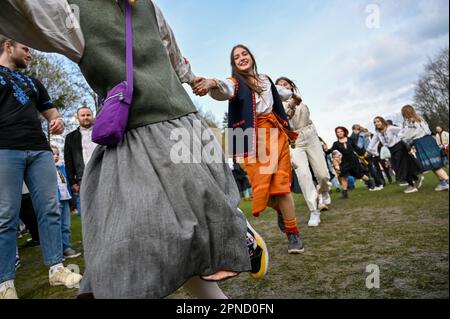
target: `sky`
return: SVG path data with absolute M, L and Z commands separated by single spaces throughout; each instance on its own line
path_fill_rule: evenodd
M 413 102 L 414 86 L 428 61 L 449 45 L 449 2 L 445 0 L 293 0 L 228 0 L 224 1 L 190 0 L 154 0 L 156 4 L 160 7 L 173 30 L 182 53 L 191 62 L 194 73 L 199 76 L 222 79 L 230 76 L 230 51 L 233 46 L 240 43 L 247 45 L 254 53 L 260 73 L 268 74 L 273 79 L 284 76 L 294 79 L 299 87 L 305 103 L 311 110 L 312 118 L 321 136 L 329 143 L 335 140 L 334 128 L 341 125 L 349 127 L 357 123 L 372 129 L 371 122 L 375 116 L 381 115 L 398 121 L 401 107 Z M 199 98 L 192 95 L 195 104 L 205 111 L 211 111 L 221 123 L 228 106 L 228 102 L 217 102 L 208 97 Z

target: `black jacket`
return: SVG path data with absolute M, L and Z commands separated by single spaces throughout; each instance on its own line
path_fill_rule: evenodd
M 82 145 L 82 136 L 79 128 L 66 136 L 64 150 L 64 159 L 67 173 L 70 185 L 72 186 L 76 184 L 81 185 L 81 183 L 85 167 L 83 156 Z

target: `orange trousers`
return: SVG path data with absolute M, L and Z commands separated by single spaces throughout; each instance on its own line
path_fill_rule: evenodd
M 256 151 L 254 155 L 245 158 L 245 169 L 249 177 L 251 183 L 253 194 L 253 205 L 252 212 L 255 217 L 259 217 L 262 212 L 266 210 L 271 196 L 291 194 L 291 189 L 292 169 L 290 155 L 289 142 L 289 138 L 296 139 L 296 133 L 288 131 L 280 124 L 273 113 L 267 115 L 259 116 L 257 120 L 257 142 Z

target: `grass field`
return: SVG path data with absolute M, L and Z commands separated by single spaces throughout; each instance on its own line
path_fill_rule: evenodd
M 334 192 L 332 210 L 322 214 L 322 225 L 316 229 L 307 228 L 308 214 L 303 198 L 295 194 L 297 213 L 306 248 L 305 254 L 291 256 L 287 254 L 286 237 L 278 231 L 275 212 L 268 210 L 259 220 L 250 216 L 251 203 L 243 202 L 241 207 L 247 215 L 252 224 L 265 239 L 270 252 L 270 267 L 266 279 L 255 281 L 245 273 L 220 285 L 224 291 L 234 299 L 316 299 L 331 298 L 335 299 L 366 298 L 449 298 L 449 203 L 448 192 L 437 193 L 433 190 L 437 183 L 434 175 L 428 174 L 423 188 L 419 194 L 404 195 L 400 186 L 390 185 L 381 192 L 371 193 L 361 186 L 351 193 L 349 200 L 342 200 Z M 43 265 L 39 247 L 20 249 L 22 265 L 17 274 L 16 286 L 20 298 L 76 298 L 76 290 L 50 287 L 48 283 L 48 269 Z M 380 289 L 369 290 L 366 286 L 366 267 L 373 264 L 380 267 Z M 76 249 L 82 249 L 79 217 L 74 217 L 72 241 Z M 185 291 L 181 289 L 168 298 L 191 298 Z M 83 258 L 72 260 L 83 269 Z M 26 237 L 18 242 L 26 241 Z

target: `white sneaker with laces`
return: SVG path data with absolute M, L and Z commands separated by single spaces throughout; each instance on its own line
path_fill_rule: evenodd
M 65 286 L 70 289 L 77 288 L 79 287 L 79 284 L 82 278 L 83 277 L 79 274 L 78 274 L 71 272 L 68 268 L 64 267 L 60 267 L 55 271 L 54 272 L 49 274 L 49 282 L 51 286 Z
M 445 182 L 441 182 L 435 189 L 436 192 L 439 192 L 449 190 L 449 184 Z
M 321 222 L 320 217 L 321 216 L 320 212 L 312 212 L 311 215 L 310 219 L 308 223 L 308 226 L 311 227 L 317 227 L 319 226 Z

